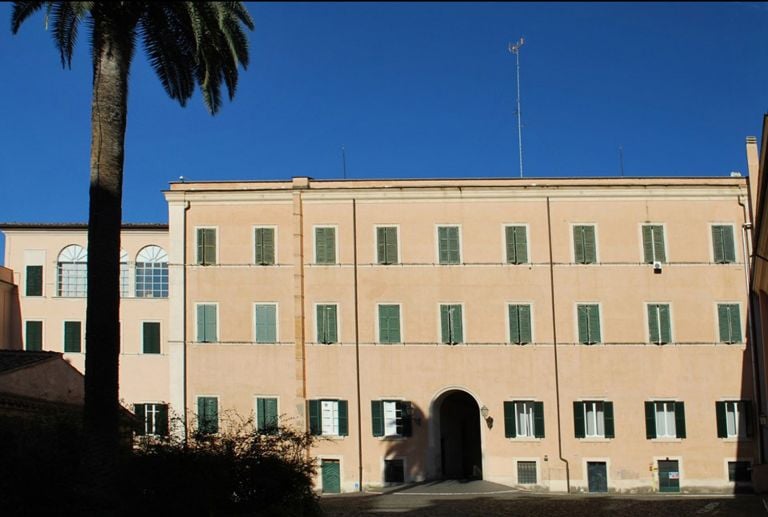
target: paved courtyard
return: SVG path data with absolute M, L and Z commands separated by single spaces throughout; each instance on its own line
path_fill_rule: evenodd
M 601 515 L 634 516 L 712 516 L 743 517 L 768 516 L 768 497 L 756 495 L 716 496 L 674 495 L 630 496 L 582 494 L 533 494 L 483 481 L 462 482 L 456 481 L 441 482 L 413 485 L 382 493 L 348 494 L 336 496 L 324 496 L 321 502 L 326 514 L 331 517 L 342 517 L 402 514 L 413 516 L 471 516 L 568 517 Z

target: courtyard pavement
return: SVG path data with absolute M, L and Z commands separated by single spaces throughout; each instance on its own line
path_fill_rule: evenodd
M 684 516 L 705 517 L 713 516 L 732 517 L 768 517 L 768 497 L 757 495 L 651 495 L 636 496 L 603 494 L 549 494 L 533 493 L 485 481 L 442 481 L 409 485 L 384 491 L 324 496 L 320 502 L 328 517 L 379 516 L 398 514 L 413 516 L 471 516 L 570 517 L 599 515 L 670 517 Z

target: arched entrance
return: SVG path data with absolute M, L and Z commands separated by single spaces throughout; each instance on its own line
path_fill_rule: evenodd
M 482 479 L 482 463 L 480 417 L 478 405 L 474 398 L 466 392 L 458 390 L 454 390 L 444 394 L 437 402 L 437 411 L 439 411 L 440 463 L 440 471 L 442 479 Z

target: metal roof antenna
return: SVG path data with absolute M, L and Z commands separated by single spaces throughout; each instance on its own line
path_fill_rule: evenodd
M 342 158 L 343 174 L 343 179 L 347 179 L 346 154 L 345 149 L 345 148 L 342 144 L 341 149 Z
M 520 86 L 520 71 L 519 52 L 524 43 L 524 38 L 522 36 L 517 43 L 509 43 L 508 49 L 510 53 L 514 54 L 516 58 L 516 79 L 517 91 L 516 110 L 518 129 L 519 163 L 520 175 L 521 179 L 523 176 L 523 159 L 522 136 L 521 109 Z

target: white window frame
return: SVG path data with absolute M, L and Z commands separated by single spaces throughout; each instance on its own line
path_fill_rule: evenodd
M 194 327 L 195 337 L 194 344 L 203 344 L 205 345 L 213 343 L 220 343 L 220 327 L 219 302 L 204 302 L 195 302 L 194 305 L 195 309 L 194 314 Z M 197 334 L 198 328 L 198 307 L 203 305 L 212 305 L 215 307 L 216 317 L 216 339 L 213 341 L 200 341 Z
M 534 303 L 531 301 L 506 301 L 504 307 L 504 319 L 506 323 L 506 343 L 517 344 L 512 342 L 511 329 L 511 324 L 509 316 L 509 307 L 513 305 L 523 306 L 526 305 L 530 308 L 531 344 L 536 343 L 535 339 L 534 320 L 535 322 L 534 311 Z
M 339 250 L 339 224 L 320 224 L 318 225 L 313 225 L 312 230 L 313 265 L 318 266 L 336 266 L 341 265 Z M 334 229 L 335 263 L 319 263 L 317 255 L 317 236 L 316 229 L 330 228 Z
M 220 232 L 218 226 L 204 225 L 194 227 L 194 265 L 204 267 L 216 266 L 221 265 L 220 258 Z M 215 232 L 215 263 L 205 265 L 199 262 L 197 254 L 199 245 L 198 238 L 198 230 L 202 229 L 213 229 Z
M 437 306 L 437 343 L 441 345 L 457 346 L 460 345 L 467 345 L 469 342 L 467 335 L 466 314 L 465 302 L 440 301 Z M 462 337 L 462 341 L 454 344 L 444 343 L 442 340 L 442 322 L 441 317 L 442 313 L 441 309 L 443 305 L 451 306 L 452 305 L 459 305 L 461 308 L 462 317 L 461 321 Z
M 65 246 L 60 250 L 56 257 L 55 288 L 56 297 L 63 298 L 85 298 L 87 295 L 87 283 L 88 271 L 87 267 L 88 261 L 88 248 L 78 243 L 73 243 Z M 63 252 L 73 246 L 80 248 L 84 255 L 84 260 L 78 261 L 61 261 Z M 73 268 L 70 273 L 74 272 L 78 273 L 74 283 L 70 280 L 67 284 L 68 288 L 65 294 L 64 283 L 64 277 L 63 270 L 61 266 L 63 264 L 82 265 L 82 268 Z M 73 283 L 76 286 L 72 288 Z
M 145 320 L 140 320 L 139 324 L 140 346 L 139 345 L 141 355 L 145 355 L 156 356 L 163 355 L 163 323 L 161 320 L 153 319 L 149 319 Z M 158 323 L 160 327 L 159 341 L 160 351 L 157 353 L 148 353 L 144 352 L 144 323 Z M 218 325 L 218 319 L 217 321 L 217 327 Z
M 252 304 L 253 326 L 252 325 L 253 344 L 280 344 L 280 327 L 279 323 L 280 319 L 280 311 L 278 302 L 270 301 L 257 301 Z M 263 343 L 257 341 L 256 316 L 256 306 L 274 306 L 275 310 L 275 339 L 274 343 L 265 342 Z M 218 313 L 217 315 L 217 324 L 218 322 Z
M 134 272 L 132 285 L 134 297 L 143 299 L 147 298 L 152 299 L 167 299 L 169 292 L 169 267 L 167 250 L 162 246 L 155 244 L 148 244 L 140 249 L 137 253 L 132 268 Z M 154 273 L 156 266 L 164 264 L 166 272 L 165 279 L 165 296 L 154 296 L 156 288 L 155 284 Z M 165 259 L 152 261 L 139 260 L 140 255 L 146 250 L 151 248 L 157 248 L 165 255 Z M 151 281 L 148 286 L 146 279 L 147 271 L 142 271 L 144 278 L 144 295 L 138 296 L 137 283 L 139 278 L 138 271 L 139 263 L 145 269 L 149 264 L 149 276 Z M 162 284 L 160 284 L 159 293 L 163 293 Z M 151 292 L 152 296 L 147 296 L 146 292 Z
M 339 436 L 339 399 L 320 399 L 320 435 L 325 436 Z M 326 404 L 334 404 L 335 408 L 332 413 L 331 416 L 332 423 L 328 429 L 326 426 L 326 419 L 324 415 L 324 408 Z
M 512 400 L 515 426 L 515 438 L 530 439 L 535 439 L 535 405 L 536 400 L 530 399 L 518 399 L 520 398 Z M 527 428 L 525 433 L 521 432 L 520 422 L 519 418 L 521 414 L 524 416 Z M 523 405 L 524 412 L 518 411 L 518 405 Z
M 514 457 L 513 460 L 514 463 L 515 481 L 517 485 L 524 485 L 533 486 L 542 485 L 541 474 L 541 466 L 539 457 Z M 525 483 L 521 483 L 519 478 L 519 474 L 518 463 L 522 462 L 535 463 L 536 471 L 536 476 L 537 480 L 535 484 Z
M 373 230 L 373 258 L 372 263 L 378 266 L 402 265 L 401 252 L 401 245 L 402 241 L 401 236 L 401 229 L 399 224 L 375 224 Z M 396 228 L 397 237 L 396 241 L 397 253 L 397 264 L 382 264 L 378 262 L 378 234 L 377 230 L 380 228 L 392 228 Z
M 744 410 L 744 400 L 738 400 L 730 399 L 728 400 L 722 400 L 725 404 L 725 412 L 726 434 L 726 439 L 747 439 L 747 429 L 748 425 L 746 420 L 747 414 Z M 733 414 L 735 417 L 733 420 L 729 419 L 729 414 Z
M 517 266 L 532 265 L 533 261 L 531 259 L 531 244 L 530 235 L 531 235 L 529 223 L 517 223 L 511 222 L 509 223 L 502 223 L 501 232 L 501 249 L 502 263 L 507 266 Z M 509 227 L 524 227 L 525 229 L 527 250 L 527 256 L 528 260 L 524 263 L 516 264 L 508 262 L 506 240 L 506 229 Z
M 313 304 L 314 331 L 315 331 L 313 338 L 316 340 L 320 330 L 319 328 L 320 322 L 317 317 L 317 311 L 319 306 L 335 306 L 336 309 L 337 342 L 325 344 L 318 341 L 317 344 L 326 346 L 333 345 L 338 345 L 342 343 L 341 334 L 341 316 L 339 308 L 340 303 L 336 301 L 329 301 L 327 302 L 317 302 Z M 377 313 L 376 324 L 378 326 L 378 315 Z M 384 304 L 387 305 L 394 305 L 392 304 Z
M 676 405 L 677 400 L 652 400 L 654 407 L 654 418 L 656 435 L 656 439 L 677 439 L 676 418 L 675 403 Z M 665 414 L 664 421 L 665 432 L 663 435 L 660 431 L 659 420 L 659 407 L 660 403 L 664 405 L 663 413 Z M 670 435 L 669 428 L 669 416 L 671 413 L 671 420 L 673 428 Z M 671 405 L 671 411 L 667 409 L 667 405 Z
M 251 250 L 252 254 L 251 263 L 260 267 L 273 267 L 279 265 L 278 254 L 278 225 L 268 224 L 258 224 L 252 226 L 251 233 L 251 237 L 252 245 Z M 257 229 L 273 229 L 274 233 L 274 263 L 270 265 L 263 265 L 256 262 L 256 240 L 255 233 Z
M 570 224 L 569 233 L 569 239 L 570 243 L 572 264 L 582 266 L 592 266 L 599 265 L 601 262 L 600 248 L 599 244 L 600 240 L 598 223 L 594 222 L 576 222 Z M 583 264 L 583 263 L 576 262 L 574 234 L 573 231 L 575 226 L 594 226 L 595 242 L 595 263 L 590 264 L 590 263 Z
M 435 265 L 442 266 L 459 266 L 465 264 L 463 248 L 464 241 L 463 236 L 462 225 L 455 223 L 440 223 L 435 225 L 434 235 L 435 237 L 435 245 L 434 249 L 435 255 Z M 458 228 L 459 248 L 459 259 L 458 263 L 452 264 L 444 264 L 440 262 L 440 248 L 439 229 L 443 227 L 453 227 Z
M 153 419 L 153 432 L 149 432 L 147 428 L 147 416 L 148 418 L 147 406 L 157 406 L 162 405 L 166 406 L 167 411 L 169 436 L 170 434 L 170 405 L 165 402 L 149 401 L 151 402 L 136 402 L 135 405 L 140 405 L 145 406 L 145 419 L 143 423 L 144 431 L 143 436 L 149 436 L 153 437 L 162 436 L 157 432 L 157 423 L 156 419 Z M 155 411 L 155 415 L 158 413 Z
M 587 439 L 601 439 L 605 438 L 605 400 L 597 399 L 587 399 L 583 400 L 580 400 L 583 409 L 584 427 L 584 437 Z M 593 424 L 595 433 L 589 434 L 589 416 L 588 405 L 592 405 L 594 412 Z M 597 404 L 601 404 L 602 406 L 598 412 Z M 602 433 L 597 432 L 602 426 Z
M 403 345 L 406 343 L 405 336 L 405 328 L 403 304 L 399 302 L 377 302 L 375 306 L 375 324 L 374 326 L 375 334 L 373 342 L 379 345 L 387 346 L 398 345 Z M 395 305 L 399 307 L 400 343 L 384 343 L 380 341 L 380 306 L 388 306 L 391 305 Z

